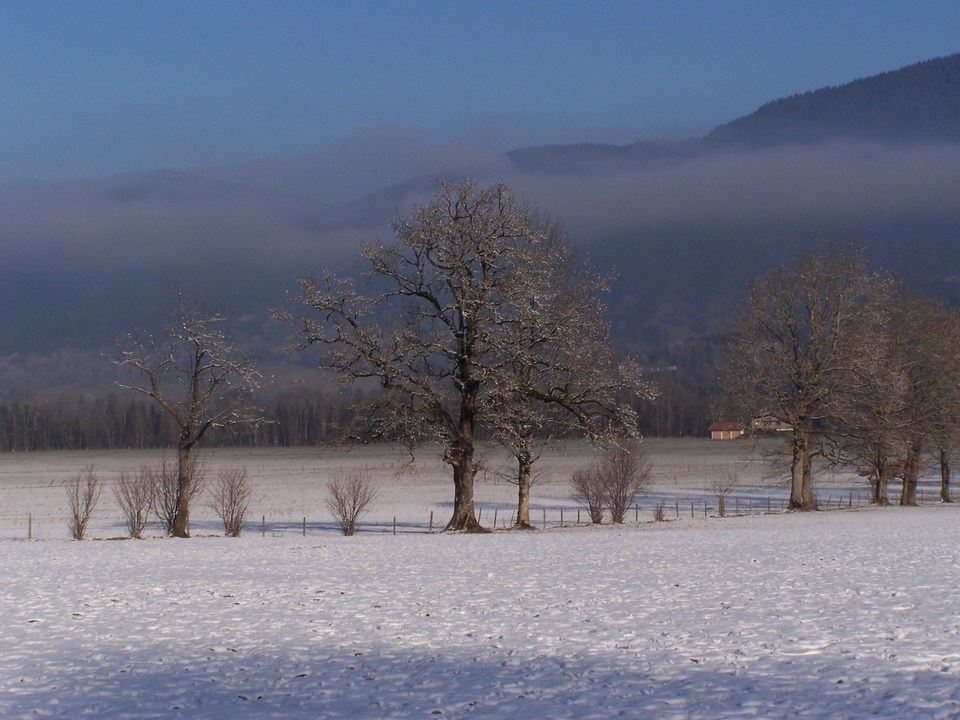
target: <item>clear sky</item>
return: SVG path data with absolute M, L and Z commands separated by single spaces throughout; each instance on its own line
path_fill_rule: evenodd
M 385 131 L 431 143 L 469 144 L 495 150 L 546 143 L 591 142 L 626 143 L 645 138 L 700 136 L 717 124 L 750 112 L 765 101 L 960 51 L 960 3 L 953 0 L 661 1 L 341 0 L 0 0 L 0 182 L 83 178 L 158 168 L 189 169 L 323 153 Z

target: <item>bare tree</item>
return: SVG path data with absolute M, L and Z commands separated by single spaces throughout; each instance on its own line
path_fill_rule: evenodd
M 781 411 L 785 422 L 791 426 L 791 478 L 790 509 L 801 510 L 817 509 L 812 486 L 812 458 L 819 452 L 814 439 L 843 396 L 859 382 L 859 367 L 869 354 L 862 346 L 862 340 L 884 335 L 881 317 L 872 308 L 886 292 L 886 279 L 868 270 L 862 250 L 844 244 L 816 246 L 785 267 L 779 267 L 750 289 L 748 300 L 737 318 L 723 378 L 724 392 L 740 406 L 746 418 L 772 407 Z
M 257 416 L 250 404 L 250 396 L 260 386 L 261 378 L 250 358 L 241 354 L 230 341 L 223 327 L 224 316 L 205 314 L 199 303 L 188 304 L 181 294 L 178 301 L 178 308 L 163 340 L 158 342 L 135 335 L 129 335 L 115 363 L 130 370 L 135 378 L 129 383 L 120 385 L 152 397 L 175 423 L 178 429 L 177 452 L 178 480 L 175 499 L 176 511 L 170 533 L 177 537 L 189 537 L 191 486 L 191 453 L 209 429 L 216 427 L 228 427 L 257 420 Z
M 127 524 L 131 538 L 140 539 L 148 521 L 148 517 L 154 500 L 156 490 L 155 475 L 149 466 L 143 465 L 134 473 L 121 472 L 118 483 L 114 488 L 115 497 Z
M 895 475 L 902 472 L 902 462 L 909 426 L 908 401 L 908 376 L 910 360 L 908 356 L 905 317 L 897 303 L 891 301 L 885 325 L 872 329 L 878 342 L 868 353 L 865 348 L 857 383 L 853 381 L 834 405 L 830 416 L 822 421 L 830 427 L 829 440 L 825 445 L 826 455 L 835 463 L 855 465 L 868 478 L 873 502 L 878 505 L 888 505 L 888 485 Z
M 607 497 L 605 484 L 596 464 L 595 463 L 588 467 L 575 470 L 571 477 L 571 487 L 573 499 L 586 505 L 592 524 L 602 524 L 604 512 Z
M 607 282 L 579 260 L 556 224 L 544 219 L 540 223 L 545 232 L 516 248 L 515 261 L 518 267 L 513 288 L 516 298 L 504 307 L 501 349 L 503 358 L 498 372 L 492 374 L 484 404 L 484 416 L 497 438 L 517 459 L 518 505 L 516 527 L 530 529 L 529 508 L 532 468 L 539 455 L 538 445 L 549 440 L 552 434 L 583 434 L 593 441 L 608 435 L 637 437 L 636 417 L 631 401 L 637 397 L 654 398 L 653 387 L 643 381 L 637 365 L 631 361 L 616 362 L 609 341 L 609 323 L 600 293 L 606 290 Z
M 301 347 L 318 344 L 326 349 L 320 365 L 338 371 L 349 380 L 377 378 L 382 391 L 357 414 L 367 423 L 352 434 L 356 439 L 391 438 L 411 443 L 434 442 L 442 448 L 444 461 L 451 467 L 454 485 L 453 513 L 446 530 L 482 531 L 474 509 L 475 438 L 486 409 L 482 398 L 510 355 L 504 347 L 518 302 L 531 302 L 531 283 L 523 280 L 526 264 L 536 254 L 522 250 L 543 242 L 547 231 L 543 219 L 523 206 L 503 182 L 479 189 L 472 180 L 455 185 L 444 181 L 432 202 L 395 221 L 396 244 L 361 243 L 361 255 L 369 267 L 363 293 L 351 282 L 324 273 L 319 280 L 302 278 L 300 295 L 293 300 L 313 308 L 314 315 L 299 318 L 287 313 L 276 314 L 297 329 Z
M 77 540 L 83 540 L 92 515 L 99 500 L 103 483 L 92 464 L 85 467 L 67 483 L 67 493 L 70 510 L 70 529 L 72 537 Z
M 237 537 L 241 535 L 253 492 L 246 467 L 230 469 L 221 468 L 218 473 L 217 482 L 213 485 L 209 506 L 223 522 L 226 536 Z
M 627 510 L 636 503 L 639 497 L 648 487 L 651 481 L 651 467 L 645 450 L 640 442 L 632 442 L 626 445 L 617 444 L 603 453 L 598 463 L 598 470 L 601 477 L 605 492 L 606 503 L 611 515 L 611 521 L 616 524 L 622 524 Z
M 340 526 L 344 535 L 351 536 L 356 533 L 359 519 L 376 499 L 378 492 L 370 477 L 364 474 L 354 474 L 346 477 L 334 479 L 328 483 L 329 496 L 327 500 L 327 506 Z

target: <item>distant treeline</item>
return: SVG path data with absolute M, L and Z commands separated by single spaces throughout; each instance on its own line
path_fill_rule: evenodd
M 145 398 L 117 392 L 79 395 L 67 392 L 52 400 L 41 397 L 0 401 L 0 451 L 94 450 L 167 448 L 176 446 L 176 427 L 156 403 Z M 708 407 L 720 345 L 718 337 L 655 345 L 641 357 L 646 377 L 659 385 L 659 397 L 654 401 L 640 401 L 636 406 L 640 431 L 647 437 L 707 437 Z M 202 440 L 205 447 L 307 447 L 335 441 L 351 419 L 351 406 L 358 398 L 314 386 L 294 390 L 284 389 L 259 400 L 265 420 L 254 427 L 241 427 L 226 431 L 213 430 Z
M 0 451 L 92 450 L 139 449 L 174 447 L 176 443 L 176 426 L 154 402 L 112 394 L 104 397 L 83 398 L 62 397 L 55 401 L 16 401 L 0 403 Z M 264 421 L 256 425 L 228 431 L 212 430 L 204 437 L 204 446 L 278 447 L 311 446 L 334 440 L 349 419 L 349 404 L 338 397 L 318 395 L 310 398 L 280 398 L 264 404 Z
M 176 446 L 176 426 L 155 403 L 114 393 L 105 396 L 89 397 L 64 396 L 52 401 L 40 399 L 0 402 L 0 451 L 102 450 L 166 448 Z M 308 447 L 335 441 L 351 419 L 351 401 L 338 395 L 321 393 L 308 397 L 286 396 L 262 403 L 264 421 L 255 426 L 235 428 L 228 431 L 212 429 L 204 438 L 203 445 L 209 447 Z M 706 395 L 704 389 L 685 385 L 674 371 L 660 377 L 661 395 L 657 402 L 644 401 L 637 407 L 642 433 L 649 437 L 707 436 Z

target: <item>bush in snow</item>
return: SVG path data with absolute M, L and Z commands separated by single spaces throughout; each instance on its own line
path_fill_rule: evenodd
M 597 524 L 602 523 L 606 498 L 606 493 L 602 478 L 596 465 L 576 470 L 571 477 L 571 487 L 574 499 L 586 505 L 592 523 Z
M 355 474 L 342 478 L 338 478 L 329 482 L 327 486 L 329 494 L 326 504 L 346 536 L 353 536 L 356 532 L 359 518 L 365 513 L 377 496 L 377 490 L 370 477 L 364 474 Z
M 718 506 L 718 516 L 725 517 L 726 500 L 729 494 L 736 489 L 739 483 L 738 474 L 732 470 L 727 470 L 714 478 L 711 483 L 709 488 L 716 498 Z
M 114 488 L 114 495 L 124 517 L 131 537 L 137 539 L 141 538 L 146 525 L 149 512 L 154 499 L 156 482 L 154 473 L 149 466 L 143 465 L 136 473 L 132 474 L 121 472 L 119 482 Z
M 221 469 L 218 474 L 217 481 L 212 490 L 212 496 L 209 502 L 211 508 L 223 522 L 226 535 L 230 537 L 240 537 L 252 495 L 252 488 L 249 482 L 246 467 L 230 469 Z
M 618 524 L 623 523 L 627 510 L 635 504 L 640 494 L 649 486 L 651 479 L 651 468 L 645 451 L 639 443 L 632 443 L 626 446 L 615 446 L 603 454 L 598 463 L 598 470 L 602 478 L 606 499 L 612 522 Z
M 67 483 L 67 492 L 70 509 L 70 530 L 73 538 L 77 540 L 83 540 L 85 536 L 87 527 L 100 496 L 102 485 L 101 479 L 97 474 L 93 465 L 88 465 Z
M 602 523 L 604 508 L 608 509 L 613 523 L 622 523 L 627 511 L 636 501 L 638 497 L 648 486 L 651 480 L 651 469 L 644 449 L 637 442 L 624 446 L 617 445 L 608 450 L 589 467 L 575 471 L 571 479 L 571 484 L 574 499 L 587 505 L 592 523 Z
M 661 499 L 657 501 L 654 510 L 654 520 L 657 522 L 661 522 L 665 521 L 665 501 Z

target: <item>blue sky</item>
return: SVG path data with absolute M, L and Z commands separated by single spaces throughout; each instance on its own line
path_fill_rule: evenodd
M 699 136 L 717 124 L 749 112 L 767 100 L 849 80 L 959 51 L 960 1 L 721 2 L 428 1 L 295 1 L 0 0 L 0 182 L 86 178 L 160 168 L 191 170 L 284 157 L 310 156 L 363 145 L 365 137 L 389 135 L 428 144 L 464 144 L 499 151 L 529 145 L 588 141 L 626 143 L 645 138 Z

